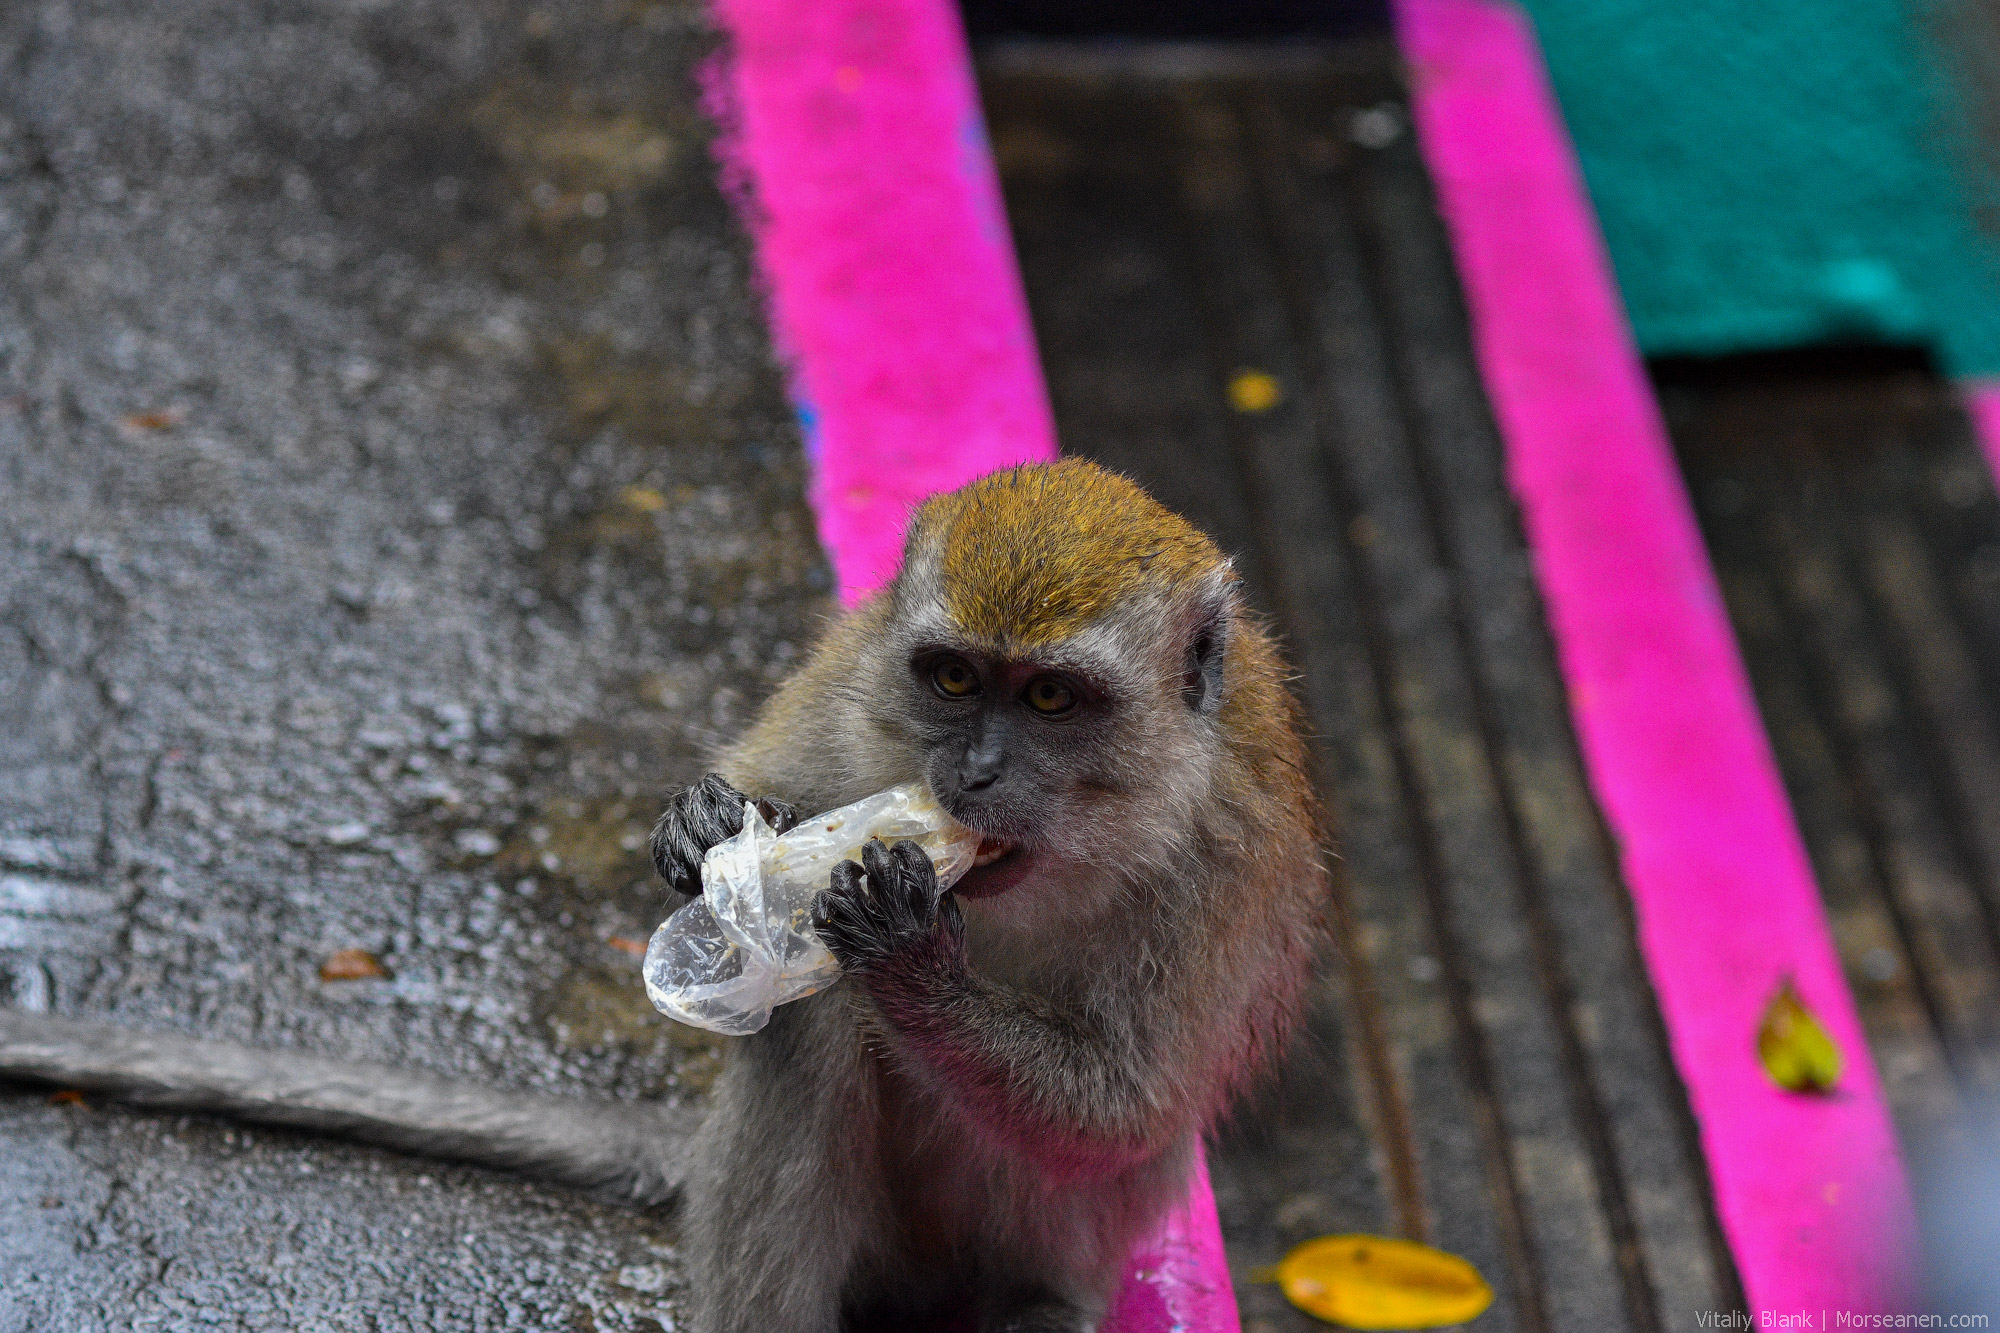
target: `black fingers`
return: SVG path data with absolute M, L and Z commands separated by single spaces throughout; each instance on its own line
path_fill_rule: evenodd
M 835 866 L 830 876 L 830 893 L 837 898 L 865 901 L 869 896 L 865 871 L 860 862 L 842 861 Z M 824 903 L 828 895 L 822 895 L 818 901 Z
M 846 972 L 864 972 L 890 962 L 942 949 L 947 957 L 962 948 L 962 922 L 956 902 L 939 893 L 933 866 L 920 846 L 902 841 L 892 848 L 872 839 L 863 849 L 861 864 L 846 860 L 833 869 L 829 890 L 817 898 L 812 919 L 816 931 Z
M 710 774 L 671 797 L 652 833 L 651 845 L 654 864 L 669 886 L 682 894 L 696 895 L 701 891 L 700 866 L 708 849 L 738 833 L 742 828 L 744 796 L 718 774 Z
M 798 811 L 792 804 L 772 797 L 757 798 L 754 803 L 759 812 L 776 834 L 783 835 L 796 826 L 799 821 Z
M 872 885 L 877 886 L 908 918 L 912 927 L 934 915 L 938 894 L 934 867 L 920 846 L 907 840 L 888 847 L 880 839 L 872 839 L 864 846 L 862 864 Z

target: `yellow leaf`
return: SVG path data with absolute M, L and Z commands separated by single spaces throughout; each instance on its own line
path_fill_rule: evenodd
M 1396 1330 L 1430 1328 L 1467 1322 L 1486 1310 L 1493 1300 L 1492 1289 L 1469 1262 L 1448 1253 L 1413 1241 L 1359 1234 L 1321 1237 L 1294 1247 L 1272 1271 L 1287 1298 L 1296 1306 L 1319 1319 L 1362 1330 Z
M 1791 1091 L 1826 1092 L 1838 1081 L 1843 1065 L 1842 1053 L 1825 1028 L 1802 1003 L 1789 976 L 1785 977 L 1764 1011 L 1757 1035 L 1757 1053 L 1765 1071 L 1781 1087 Z
M 664 496 L 656 489 L 631 484 L 620 491 L 620 498 L 626 506 L 636 511 L 648 513 L 657 512 L 664 508 L 667 502 Z
M 1273 376 L 1262 371 L 1244 370 L 1234 376 L 1227 387 L 1231 404 L 1237 411 L 1245 413 L 1259 413 L 1274 407 L 1282 398 L 1282 389 L 1279 381 Z

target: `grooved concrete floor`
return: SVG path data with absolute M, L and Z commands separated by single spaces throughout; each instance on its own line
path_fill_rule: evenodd
M 305 1047 L 583 1095 L 697 1097 L 715 1062 L 708 1042 L 655 1019 L 615 938 L 643 939 L 661 911 L 641 842 L 664 783 L 696 773 L 700 746 L 730 731 L 810 632 L 828 584 L 801 495 L 799 443 L 747 284 L 747 249 L 718 193 L 689 71 L 713 43 L 696 5 L 359 0 L 58 0 L 0 10 L 0 1001 L 271 1045 Z M 670 1328 L 679 1280 L 670 1223 L 497 1177 L 292 1136 L 49 1102 L 43 1089 L 0 1094 L 0 1330 Z M 387 980 L 322 984 L 320 960 L 350 946 L 380 955 Z

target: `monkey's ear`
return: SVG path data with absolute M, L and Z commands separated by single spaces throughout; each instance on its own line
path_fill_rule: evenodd
M 1233 620 L 1235 580 L 1219 581 L 1205 596 L 1189 636 L 1182 681 L 1182 695 L 1189 707 L 1205 716 L 1214 716 L 1222 702 L 1224 668 Z

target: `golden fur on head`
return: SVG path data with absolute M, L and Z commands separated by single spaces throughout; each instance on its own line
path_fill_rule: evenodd
M 1050 464 L 1026 465 L 991 474 L 956 491 L 931 498 L 917 512 L 911 528 L 910 551 L 935 543 L 949 614 L 967 633 L 1029 647 L 1059 640 L 1096 621 L 1137 586 L 1178 588 L 1213 572 L 1226 561 L 1210 539 L 1125 478 L 1084 459 L 1066 459 Z

